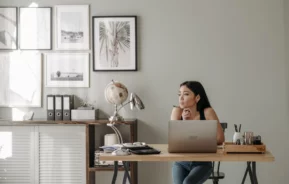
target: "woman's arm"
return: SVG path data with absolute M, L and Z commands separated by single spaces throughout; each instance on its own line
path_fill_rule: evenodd
M 172 110 L 171 116 L 171 120 L 181 120 L 182 112 L 183 110 L 179 107 L 174 106 Z
M 217 144 L 219 145 L 223 144 L 225 137 L 224 139 L 224 134 L 223 129 L 220 123 L 216 113 L 215 112 L 213 108 L 206 108 L 204 111 L 206 119 L 207 120 L 217 120 L 218 122 L 217 137 Z

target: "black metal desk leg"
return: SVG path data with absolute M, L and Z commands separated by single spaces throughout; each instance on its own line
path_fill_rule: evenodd
M 242 180 L 242 184 L 246 183 L 245 182 L 245 180 L 247 176 L 249 169 L 248 171 L 248 167 L 247 165 L 246 170 L 244 176 Z
M 255 180 L 254 173 L 252 171 L 251 166 L 251 162 L 247 162 L 247 167 L 243 178 L 242 183 L 243 184 L 245 183 L 245 179 L 246 179 L 248 172 L 249 174 L 251 183 L 254 184 L 255 184 Z
M 250 178 L 251 183 L 254 184 L 254 177 L 252 172 L 251 165 L 252 162 L 247 162 L 247 165 Z
M 123 184 L 127 183 L 126 182 L 126 178 L 127 180 L 128 178 L 129 184 L 132 184 L 130 175 L 129 170 L 128 162 L 124 162 L 123 160 L 123 163 L 125 171 L 123 180 Z
M 252 162 L 252 167 L 254 182 L 254 184 L 258 184 L 257 176 L 256 171 L 256 162 Z
M 128 173 L 124 172 L 123 180 L 123 184 L 126 184 L 127 178 L 127 174 Z
M 115 184 L 116 182 L 118 170 L 118 161 L 114 161 L 114 172 L 112 182 L 112 184 Z

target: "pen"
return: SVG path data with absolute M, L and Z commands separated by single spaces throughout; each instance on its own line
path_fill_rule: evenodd
M 238 125 L 234 124 L 235 130 L 235 132 L 238 132 L 237 126 Z

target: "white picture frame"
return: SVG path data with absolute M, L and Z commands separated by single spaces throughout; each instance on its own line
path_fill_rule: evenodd
M 0 50 L 17 50 L 18 48 L 18 11 L 17 7 L 4 7 L 0 6 Z
M 19 48 L 23 50 L 51 50 L 52 48 L 52 8 L 50 7 L 20 7 L 19 10 Z
M 44 53 L 45 71 L 45 87 L 89 87 L 89 53 Z
M 41 53 L 35 52 L 25 51 L 27 52 L 1 52 L 0 55 L 0 106 L 3 107 L 41 107 L 42 105 L 41 101 L 42 95 L 42 57 Z
M 55 49 L 58 50 L 90 50 L 90 43 L 89 39 L 90 35 L 89 28 L 89 5 L 56 5 L 55 8 Z

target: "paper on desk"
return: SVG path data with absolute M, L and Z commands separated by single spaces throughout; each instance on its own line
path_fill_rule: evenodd
M 116 145 L 102 146 L 100 148 L 105 150 L 108 151 L 113 151 L 118 149 L 119 148 L 123 147 L 123 145 L 119 144 L 114 144 Z

